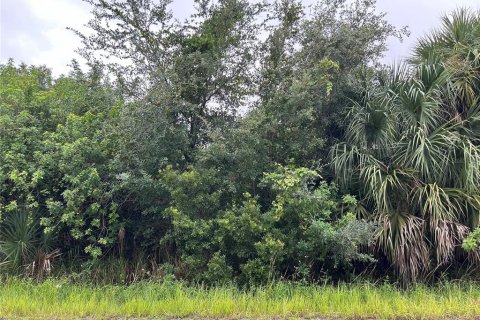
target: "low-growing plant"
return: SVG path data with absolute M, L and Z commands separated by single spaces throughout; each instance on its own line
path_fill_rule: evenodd
M 373 261 L 372 257 L 362 252 L 361 248 L 368 245 L 373 235 L 374 225 L 355 218 L 352 210 L 356 204 L 356 200 L 350 196 L 339 197 L 336 187 L 320 180 L 317 173 L 305 168 L 294 168 L 279 166 L 276 171 L 265 174 L 260 185 L 272 194 L 272 201 L 262 207 L 257 198 L 245 193 L 243 202 L 228 209 L 212 208 L 201 206 L 194 207 L 196 199 L 202 199 L 201 192 L 194 195 L 188 193 L 197 185 L 208 189 L 208 180 L 193 169 L 189 172 L 175 174 L 170 170 L 171 181 L 172 206 L 165 212 L 172 218 L 173 230 L 171 238 L 175 243 L 179 256 L 186 265 L 188 277 L 197 281 L 220 282 L 235 279 L 241 283 L 256 284 L 282 277 L 298 279 L 314 280 L 325 274 L 333 275 L 336 270 L 349 271 L 355 261 Z M 218 190 L 218 200 L 223 194 Z
M 60 255 L 60 251 L 51 247 L 51 240 L 48 235 L 44 234 L 38 222 L 38 218 L 24 209 L 19 209 L 15 211 L 7 213 L 0 225 L 0 267 L 9 272 L 24 274 L 33 276 L 37 278 L 42 278 L 51 272 L 53 260 Z

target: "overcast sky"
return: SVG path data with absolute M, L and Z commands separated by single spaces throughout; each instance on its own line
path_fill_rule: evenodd
M 74 51 L 79 45 L 79 40 L 72 32 L 64 29 L 68 26 L 81 30 L 83 25 L 90 19 L 89 6 L 80 0 L 0 0 L 0 62 L 6 62 L 8 58 L 14 58 L 16 62 L 23 62 L 37 65 L 44 64 L 51 68 L 55 75 L 68 72 L 68 65 L 72 58 L 78 58 Z M 414 44 L 417 38 L 439 25 L 439 17 L 459 6 L 464 6 L 480 10 L 480 0 L 378 0 L 377 5 L 378 10 L 386 12 L 388 21 L 397 26 L 409 25 L 411 36 L 402 43 L 396 40 L 389 41 L 389 50 L 386 55 L 383 62 L 388 64 L 406 57 Z M 193 0 L 175 0 L 171 7 L 175 16 L 181 20 L 187 17 L 193 10 Z M 302 0 L 306 4 L 311 4 L 316 0 Z

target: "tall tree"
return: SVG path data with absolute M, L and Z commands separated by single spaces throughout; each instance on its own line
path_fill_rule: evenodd
M 478 67 L 472 69 L 476 48 L 476 40 L 471 33 L 480 27 L 479 19 L 463 9 L 443 19 L 443 28 L 419 43 L 415 64 L 392 70 L 388 76 L 379 78 L 379 86 L 370 88 L 362 102 L 354 104 L 350 112 L 346 141 L 332 148 L 332 165 L 338 181 L 344 186 L 358 191 L 368 217 L 378 222 L 377 246 L 388 258 L 405 280 L 410 281 L 453 263 L 460 243 L 470 228 L 480 224 L 480 142 L 478 133 L 479 113 L 478 98 Z M 478 264 L 478 252 L 474 252 L 468 257 Z M 464 72 L 465 65 L 472 72 Z
M 108 65 L 124 86 L 127 94 L 132 97 L 141 98 L 145 109 L 159 108 L 161 112 L 157 115 L 167 120 L 168 125 L 183 128 L 187 145 L 181 148 L 187 162 L 193 160 L 196 148 L 205 144 L 208 140 L 208 133 L 234 118 L 240 106 L 245 104 L 245 98 L 251 94 L 252 81 L 259 34 L 262 23 L 258 16 L 263 10 L 265 6 L 259 3 L 255 4 L 245 0 L 196 1 L 196 13 L 188 20 L 180 24 L 174 21 L 168 7 L 171 1 L 165 0 L 158 2 L 151 1 L 115 0 L 87 0 L 93 7 L 94 18 L 88 24 L 93 33 L 88 36 L 80 34 L 84 45 L 80 52 L 90 60 L 103 57 L 114 59 L 126 59 L 125 62 L 109 61 Z
M 280 21 L 272 29 L 264 47 L 264 51 L 259 109 L 264 118 L 264 124 L 261 128 L 272 141 L 270 148 L 272 158 L 279 163 L 293 161 L 300 165 L 315 166 L 320 163 L 325 164 L 329 147 L 340 140 L 346 126 L 345 119 L 350 99 L 356 99 L 362 95 L 362 75 L 371 70 L 386 49 L 386 40 L 391 36 L 401 38 L 409 32 L 404 28 L 398 29 L 385 20 L 385 13 L 380 13 L 375 9 L 376 0 L 350 2 L 345 0 L 325 1 L 318 1 L 310 15 L 304 14 L 305 10 L 299 1 L 285 0 L 276 2 L 273 15 Z

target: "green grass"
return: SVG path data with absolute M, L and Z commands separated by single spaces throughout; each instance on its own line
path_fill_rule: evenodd
M 474 318 L 480 316 L 480 287 L 473 285 L 458 285 L 450 284 L 434 288 L 418 287 L 403 292 L 391 286 L 360 285 L 322 286 L 306 286 L 278 283 L 271 286 L 242 291 L 232 287 L 219 287 L 208 289 L 199 286 L 191 287 L 175 282 L 154 283 L 144 282 L 128 286 L 98 286 L 76 285 L 56 280 L 49 280 L 39 284 L 25 280 L 11 279 L 0 285 L 0 317 L 65 318 L 96 317 L 100 318 L 121 317 L 228 317 L 236 318 L 253 317 L 282 317 L 286 318 L 297 317 L 386 318 L 414 318 L 419 319 L 448 317 Z

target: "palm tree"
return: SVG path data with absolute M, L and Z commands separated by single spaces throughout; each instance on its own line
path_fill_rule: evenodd
M 331 148 L 332 166 L 339 184 L 345 188 L 357 191 L 367 217 L 377 222 L 376 246 L 390 261 L 404 281 L 412 281 L 454 261 L 461 242 L 470 229 L 480 225 L 480 110 L 479 99 L 480 55 L 479 51 L 480 27 L 480 15 L 461 9 L 444 18 L 442 28 L 420 41 L 410 64 L 395 68 L 379 77 L 374 87 L 369 90 L 363 101 L 354 104 L 350 113 L 350 122 L 345 141 Z M 475 252 L 468 256 L 471 262 L 478 261 L 479 253 Z
M 42 278 L 51 271 L 51 267 L 52 261 L 60 255 L 60 250 L 51 248 L 51 238 L 42 231 L 38 220 L 38 215 L 33 214 L 24 208 L 21 208 L 16 211 L 8 213 L 0 224 L 0 267 L 15 274 L 24 274 L 25 270 L 28 274 L 38 278 Z

